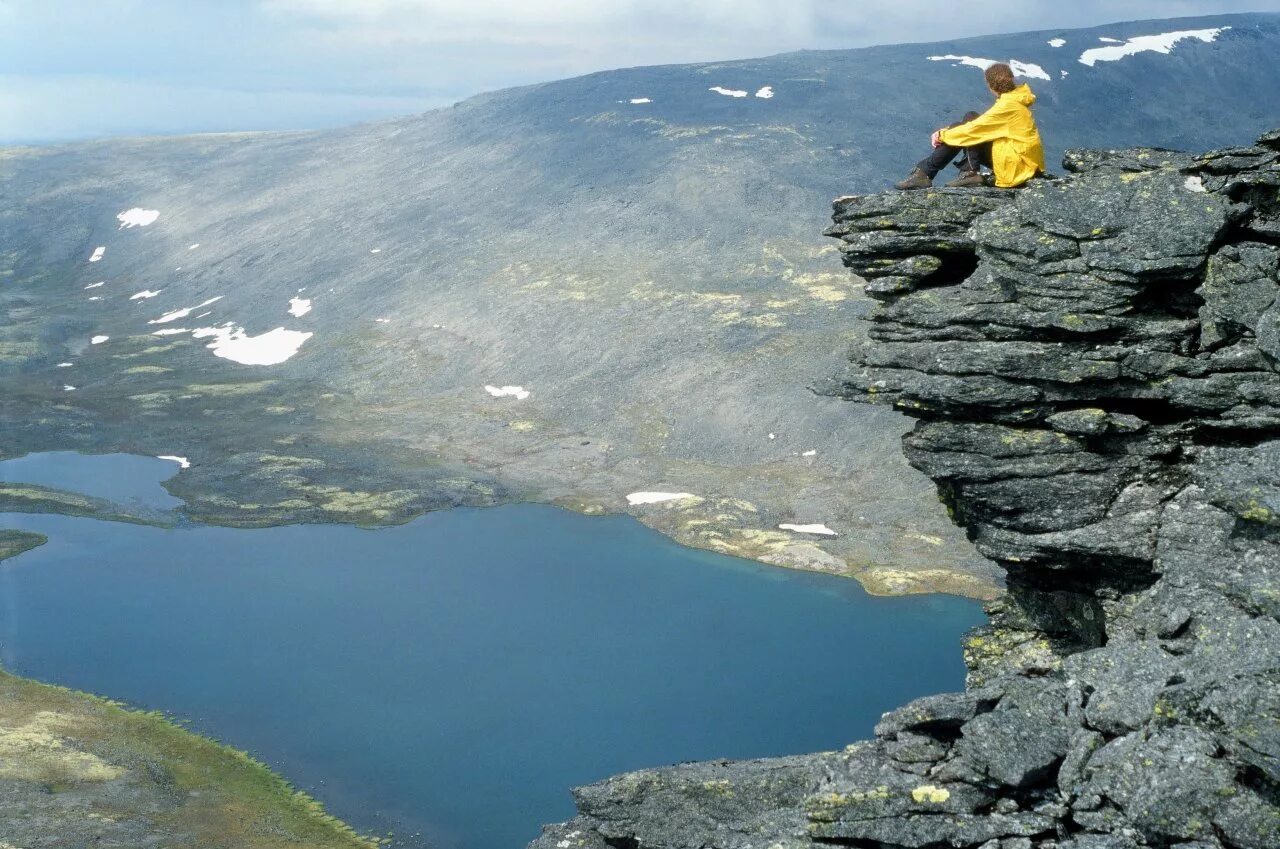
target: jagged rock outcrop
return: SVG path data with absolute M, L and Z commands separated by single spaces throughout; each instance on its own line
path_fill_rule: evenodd
M 1270 849 L 1280 841 L 1280 131 L 1250 147 L 1196 156 L 1155 150 L 1071 152 L 1064 163 L 1072 175 L 1012 192 L 949 190 L 852 198 L 837 204 L 831 234 L 879 304 L 849 373 L 826 389 L 854 400 L 891 404 L 920 420 L 903 442 L 910 461 L 937 482 L 942 501 L 983 553 L 1007 569 L 1009 590 L 965 644 L 969 691 L 919 700 L 883 717 L 874 739 L 835 753 L 755 762 L 694 764 L 621 776 L 577 791 L 579 818 L 546 831 L 535 848 L 730 849 L 840 845 L 880 849 Z

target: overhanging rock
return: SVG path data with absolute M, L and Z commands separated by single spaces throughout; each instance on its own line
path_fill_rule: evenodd
M 925 698 L 885 716 L 873 740 L 833 753 L 761 761 L 704 763 L 628 774 L 578 790 L 579 818 L 547 829 L 535 849 L 613 846 L 634 849 L 790 849 L 828 844 L 879 849 L 1265 849 L 1280 846 L 1280 244 L 1280 136 L 1277 131 L 1250 147 L 1196 156 L 1151 150 L 1071 152 L 1065 163 L 1072 175 L 1012 192 L 948 190 L 857 197 L 837 203 L 831 235 L 879 305 L 869 317 L 868 339 L 851 353 L 851 369 L 827 390 L 853 400 L 889 405 L 921 420 L 903 442 L 909 460 L 934 480 L 953 517 L 1009 575 L 1009 593 L 990 607 L 991 622 L 966 639 L 969 692 Z

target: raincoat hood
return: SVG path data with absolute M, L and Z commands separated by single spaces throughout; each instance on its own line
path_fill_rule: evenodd
M 1001 96 L 1003 98 L 1009 98 L 1022 105 L 1028 107 L 1032 106 L 1036 101 L 1036 97 L 1028 84 L 1024 83 L 1013 90 Z

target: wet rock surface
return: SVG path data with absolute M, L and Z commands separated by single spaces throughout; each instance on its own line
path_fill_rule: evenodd
M 873 739 L 839 752 L 755 762 L 693 764 L 620 776 L 576 791 L 580 817 L 545 831 L 535 849 L 582 847 L 796 847 L 820 844 L 921 849 L 1263 849 L 1280 845 L 1280 300 L 1280 133 L 1249 147 L 1196 156 L 1155 150 L 1075 151 L 1065 157 L 1068 176 L 1009 192 L 945 190 L 854 198 L 837 203 L 830 235 L 839 239 L 846 265 L 865 277 L 880 303 L 848 373 L 822 390 L 853 400 L 890 405 L 920 420 L 903 442 L 909 462 L 933 479 L 951 516 L 1008 576 L 1008 593 L 989 607 L 991 622 L 966 638 L 969 692 L 925 698 L 884 716 Z

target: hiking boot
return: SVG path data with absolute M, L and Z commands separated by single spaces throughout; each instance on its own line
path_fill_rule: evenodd
M 982 187 L 986 185 L 986 179 L 982 174 L 976 171 L 962 171 L 957 178 L 946 184 L 948 188 Z
M 911 190 L 932 188 L 933 183 L 932 178 L 928 176 L 925 172 L 918 168 L 913 170 L 907 179 L 896 184 L 896 188 L 900 190 Z

